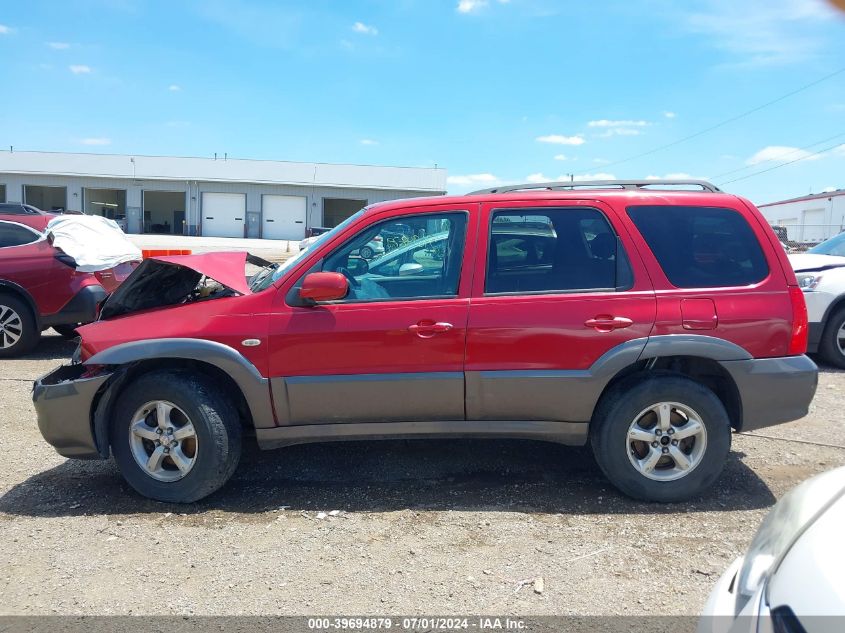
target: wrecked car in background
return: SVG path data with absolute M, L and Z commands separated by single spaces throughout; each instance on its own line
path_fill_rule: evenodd
M 141 251 L 132 244 L 114 222 L 98 216 L 36 214 L 23 223 L 24 216 L 0 216 L 0 358 L 18 356 L 32 349 L 37 343 L 43 330 L 52 327 L 65 336 L 74 336 L 76 326 L 96 320 L 98 304 L 126 279 L 141 259 Z

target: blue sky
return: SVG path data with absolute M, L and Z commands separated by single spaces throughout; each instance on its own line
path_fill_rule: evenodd
M 710 178 L 719 184 L 831 147 L 831 151 L 724 186 L 759 203 L 845 186 L 845 71 L 725 126 L 646 156 L 626 160 L 704 130 L 845 68 L 845 17 L 822 0 L 701 0 L 690 1 L 634 0 L 587 2 L 544 0 L 365 0 L 357 1 L 185 0 L 177 2 L 129 0 L 31 1 L 0 6 L 0 145 L 35 150 L 206 156 L 227 151 L 230 157 L 447 167 L 451 192 L 534 179 L 593 175 L 632 178 L 678 174 Z

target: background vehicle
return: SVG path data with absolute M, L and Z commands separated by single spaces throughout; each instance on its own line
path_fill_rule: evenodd
M 602 470 L 616 487 L 634 498 L 667 502 L 688 499 L 705 491 L 718 478 L 730 448 L 731 429 L 751 430 L 805 416 L 817 385 L 817 368 L 806 356 L 807 316 L 803 296 L 777 238 L 752 204 L 703 182 L 605 181 L 590 183 L 544 183 L 491 189 L 466 196 L 396 201 L 374 205 L 355 214 L 283 264 L 267 266 L 247 282 L 244 252 L 147 259 L 104 304 L 99 322 L 80 328 L 79 364 L 61 367 L 35 383 L 33 395 L 42 434 L 64 456 L 97 458 L 113 453 L 124 477 L 138 492 L 157 499 L 184 502 L 199 499 L 222 486 L 237 466 L 243 426 L 254 428 L 260 447 L 271 448 L 304 442 L 392 437 L 458 436 L 517 437 L 579 445 L 589 443 Z M 369 263 L 358 255 L 362 247 L 399 224 L 408 227 L 407 242 Z
M 731 630 L 730 626 L 741 621 L 740 631 L 808 632 L 837 630 L 839 621 L 818 616 L 845 616 L 845 597 L 842 592 L 845 581 L 845 551 L 841 544 L 842 529 L 845 524 L 845 468 L 839 468 L 807 480 L 786 494 L 771 510 L 761 524 L 745 556 L 734 561 L 720 578 L 709 597 L 698 626 L 699 633 L 713 633 Z M 764 624 L 761 620 L 772 620 Z
M 91 273 L 80 271 L 78 262 L 66 252 L 54 246 L 44 231 L 55 216 L 51 214 L 32 214 L 28 215 L 0 215 L 0 358 L 15 356 L 25 353 L 37 344 L 42 330 L 52 327 L 65 336 L 74 336 L 75 326 L 95 320 L 98 303 L 117 287 L 131 272 L 136 264 L 127 262 Z
M 803 291 L 807 305 L 809 320 L 809 334 L 808 351 L 818 352 L 824 360 L 840 368 L 845 368 L 845 232 L 818 244 L 805 253 L 789 255 L 789 259 L 796 273 L 799 284 Z

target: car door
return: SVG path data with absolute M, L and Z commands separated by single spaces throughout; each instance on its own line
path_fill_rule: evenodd
M 387 214 L 365 214 L 363 220 L 349 228 L 344 239 L 333 240 L 317 250 L 279 291 L 270 324 L 270 375 L 276 413 L 280 424 L 301 425 L 306 424 L 464 420 L 464 383 L 463 366 L 475 235 L 477 231 L 477 204 L 463 207 L 431 205 Z M 307 272 L 339 271 L 350 279 L 350 295 L 340 301 L 308 306 L 298 301 L 297 288 Z M 360 247 L 398 223 L 415 228 L 413 234 L 369 262 L 359 256 Z
M 569 200 L 559 201 L 536 200 L 523 202 L 491 203 L 482 205 L 474 287 L 468 325 L 466 362 L 467 416 L 470 420 L 527 420 L 588 422 L 596 399 L 588 397 L 596 382 L 594 375 L 613 354 L 622 354 L 628 363 L 637 359 L 655 320 L 655 298 L 651 283 L 626 231 L 609 207 L 596 201 Z

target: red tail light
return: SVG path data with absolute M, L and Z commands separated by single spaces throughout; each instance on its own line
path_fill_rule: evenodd
M 796 286 L 789 286 L 789 290 L 793 316 L 791 337 L 788 352 L 789 355 L 800 355 L 806 353 L 808 341 L 808 314 L 806 304 L 802 290 Z

